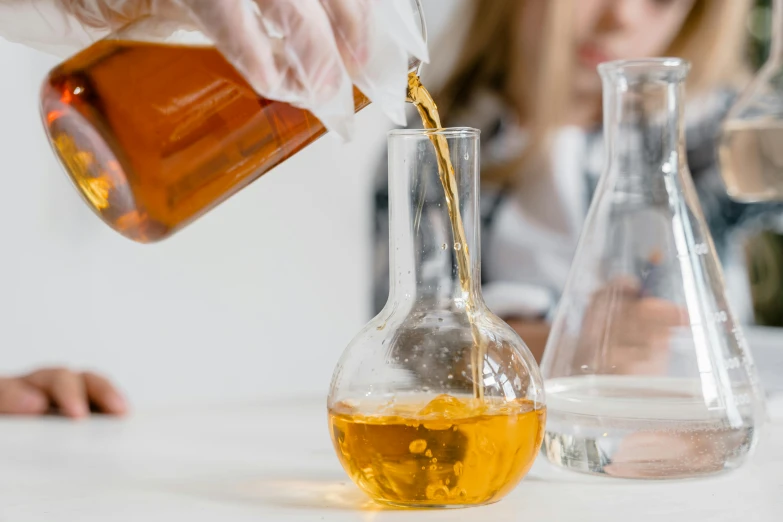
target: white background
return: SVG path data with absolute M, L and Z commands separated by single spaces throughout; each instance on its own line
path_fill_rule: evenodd
M 76 194 L 49 149 L 38 116 L 38 89 L 45 74 L 61 59 L 0 40 L 0 375 L 50 364 L 99 369 L 117 380 L 135 406 L 224 400 L 257 396 L 326 393 L 331 373 L 343 348 L 369 318 L 371 289 L 372 184 L 390 124 L 372 105 L 358 116 L 356 139 L 348 145 L 326 136 L 171 239 L 155 245 L 139 245 L 122 238 L 98 220 Z M 425 5 L 432 43 L 436 41 L 458 2 L 432 0 Z

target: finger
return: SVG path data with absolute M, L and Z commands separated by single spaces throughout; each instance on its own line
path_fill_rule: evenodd
M 45 413 L 49 406 L 49 401 L 44 393 L 20 379 L 0 379 L 0 414 L 27 415 L 39 415 Z
M 598 309 L 605 308 L 609 308 L 615 310 L 622 306 L 623 310 L 627 300 L 638 298 L 640 287 L 638 280 L 628 277 L 620 277 L 612 280 L 604 286 L 594 292 L 592 299 L 593 303 Z
M 88 27 L 117 29 L 150 13 L 152 0 L 136 0 L 132 1 L 122 0 L 59 0 L 66 11 L 74 15 L 77 19 Z
M 688 324 L 688 315 L 686 309 L 675 304 L 668 300 L 656 298 L 645 298 L 638 301 L 635 307 L 635 314 L 639 317 L 657 325 L 682 326 Z
M 607 286 L 607 290 L 613 293 L 618 294 L 638 295 L 641 288 L 640 282 L 637 278 L 629 276 L 618 276 L 610 281 Z
M 216 46 L 260 95 L 272 98 L 272 94 L 283 85 L 282 77 L 274 58 L 274 50 L 277 44 L 268 36 L 258 16 L 248 13 L 245 0 L 224 0 L 217 2 L 198 0 L 174 0 L 193 20 L 206 35 L 215 42 Z
M 294 2 L 282 2 L 278 0 L 255 0 L 265 25 L 282 34 L 281 62 L 285 64 L 286 77 L 291 85 L 298 86 L 298 92 L 293 92 L 298 99 L 296 104 L 311 111 L 331 130 L 346 138 L 352 133 L 354 107 L 353 86 L 344 65 L 330 20 L 319 0 L 298 0 Z
M 359 69 L 367 62 L 369 55 L 369 37 L 368 32 L 371 20 L 371 3 L 367 0 L 320 0 L 331 23 L 338 48 L 342 56 L 349 73 Z
M 310 110 L 327 128 L 345 136 L 349 135 L 353 116 L 353 100 L 352 85 L 343 65 L 329 21 L 318 0 L 298 0 L 294 2 L 282 2 L 278 0 L 223 0 L 219 2 L 200 0 L 175 0 L 189 11 L 194 21 L 215 44 L 218 49 L 260 95 L 270 99 L 282 101 Z
M 374 103 L 380 106 L 384 113 L 398 125 L 405 125 L 405 99 L 409 66 L 409 56 L 405 49 L 394 38 L 391 21 L 397 16 L 396 12 L 383 13 L 383 6 L 389 2 L 373 2 L 366 0 L 320 0 L 331 22 L 341 55 L 352 82 Z
M 46 369 L 35 372 L 24 378 L 25 382 L 29 383 L 48 395 L 53 403 L 58 407 L 64 415 L 74 418 L 81 418 L 89 415 L 89 407 L 84 383 L 80 375 L 64 369 Z
M 126 402 L 122 396 L 109 380 L 97 374 L 90 372 L 84 372 L 82 375 L 89 401 L 97 406 L 100 412 L 117 415 L 121 415 L 125 413 L 127 409 Z
M 64 58 L 73 54 L 106 34 L 108 30 L 97 31 L 92 30 L 64 9 L 58 0 L 2 0 L 0 4 L 0 36 L 7 40 L 24 44 L 40 50 L 56 54 Z

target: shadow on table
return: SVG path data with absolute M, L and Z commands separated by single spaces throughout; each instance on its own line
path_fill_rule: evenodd
M 328 509 L 358 511 L 372 511 L 405 510 L 373 502 L 351 482 L 346 478 L 317 477 L 309 478 L 286 477 L 288 478 L 251 478 L 241 481 L 231 480 L 183 485 L 177 488 L 178 492 L 208 500 L 255 505 L 273 506 L 283 508 L 309 509 L 320 510 Z

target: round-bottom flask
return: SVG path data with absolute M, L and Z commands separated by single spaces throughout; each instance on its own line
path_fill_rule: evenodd
M 448 507 L 484 504 L 498 500 L 514 488 L 531 467 L 542 442 L 545 419 L 543 386 L 535 360 L 516 333 L 486 308 L 481 297 L 478 204 L 478 130 L 461 128 L 419 131 L 392 131 L 389 137 L 390 228 L 390 297 L 385 307 L 349 344 L 335 370 L 328 401 L 329 424 L 334 446 L 342 464 L 355 483 L 376 501 L 410 507 Z M 440 179 L 438 158 L 433 143 L 448 146 L 449 161 L 441 162 L 444 176 Z M 441 181 L 453 189 L 447 197 Z

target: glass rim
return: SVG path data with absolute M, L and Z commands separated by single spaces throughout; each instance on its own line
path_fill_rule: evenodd
M 599 74 L 603 76 L 610 75 L 629 75 L 663 73 L 680 75 L 684 77 L 689 71 L 691 67 L 690 62 L 684 59 L 676 57 L 661 57 L 655 58 L 618 60 L 600 63 L 597 67 Z
M 445 127 L 438 129 L 409 129 L 405 128 L 399 129 L 394 129 L 388 132 L 389 137 L 429 137 L 433 135 L 442 136 L 448 138 L 464 138 L 479 137 L 481 130 L 470 127 Z

